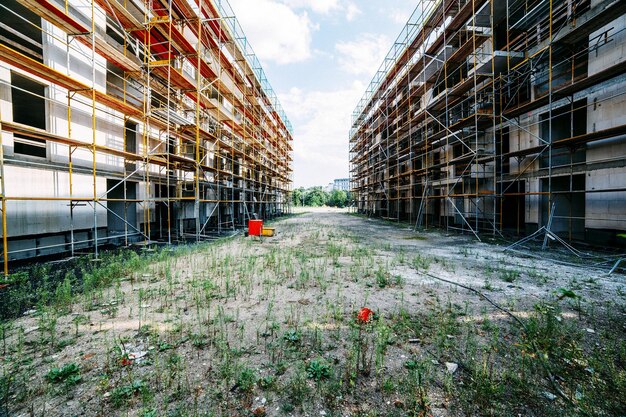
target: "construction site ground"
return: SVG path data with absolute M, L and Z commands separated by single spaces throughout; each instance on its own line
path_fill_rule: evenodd
M 243 236 L 166 251 L 124 273 L 112 272 L 108 286 L 84 285 L 79 293 L 62 288 L 21 317 L 2 323 L 0 416 L 126 415 L 131 416 L 364 416 L 626 416 L 626 281 L 623 275 L 589 267 L 584 261 L 553 262 L 550 249 L 537 258 L 504 251 L 504 243 L 477 241 L 473 236 L 449 235 L 437 230 L 415 233 L 410 226 L 362 217 L 339 210 L 321 209 L 302 212 L 272 223 L 278 236 L 264 239 Z

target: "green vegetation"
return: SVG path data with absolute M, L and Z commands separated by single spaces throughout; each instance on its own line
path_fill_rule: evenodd
M 116 388 L 112 391 L 110 396 L 112 404 L 116 407 L 121 407 L 128 404 L 130 400 L 138 396 L 148 397 L 150 393 L 149 389 L 143 381 L 139 380 L 135 380 L 130 383 Z
M 331 377 L 332 373 L 331 366 L 322 359 L 313 359 L 306 365 L 307 377 L 318 381 L 323 379 L 327 379 Z
M 0 320 L 13 318 L 34 307 L 42 308 L 51 307 L 59 313 L 70 311 L 77 295 L 84 294 L 92 294 L 97 297 L 100 290 L 111 287 L 122 280 L 130 278 L 138 271 L 144 269 L 154 262 L 159 262 L 169 257 L 178 256 L 190 250 L 190 247 L 182 246 L 173 250 L 154 250 L 141 255 L 131 250 L 121 250 L 102 253 L 96 263 L 91 256 L 77 257 L 61 267 L 43 264 L 26 268 L 10 275 L 7 281 L 9 285 L 0 291 Z
M 336 219 L 311 215 L 275 222 L 281 234 L 269 243 L 240 238 L 138 255 L 121 253 L 107 255 L 98 263 L 87 260 L 54 278 L 56 271 L 47 266 L 32 269 L 39 279 L 35 296 L 25 294 L 30 309 L 26 315 L 0 322 L 0 415 L 45 415 L 47 404 L 65 404 L 59 414 L 166 416 L 243 415 L 325 415 L 448 416 L 568 415 L 573 417 L 626 415 L 626 359 L 623 288 L 618 287 L 605 297 L 605 282 L 575 266 L 566 270 L 573 275 L 564 280 L 540 262 L 527 269 L 519 258 L 480 259 L 481 247 L 460 250 L 456 247 L 430 249 L 439 236 L 432 234 L 427 242 L 404 239 L 412 232 L 338 213 Z M 437 280 L 437 276 L 474 287 L 480 294 Z M 533 285 L 532 297 L 521 288 Z
M 257 377 L 256 372 L 252 369 L 246 367 L 242 369 L 239 373 L 237 378 L 236 385 L 241 391 L 246 392 L 251 392 L 257 382 Z
M 58 383 L 63 383 L 67 389 L 78 384 L 82 379 L 80 371 L 80 367 L 75 363 L 71 363 L 59 368 L 52 368 L 46 375 L 46 380 L 51 383 L 57 384 Z
M 342 190 L 334 190 L 331 192 L 327 192 L 322 189 L 322 187 L 314 187 L 306 189 L 302 187 L 292 191 L 292 202 L 294 206 L 299 207 L 305 206 L 308 207 L 317 207 L 326 206 L 342 208 L 351 205 L 351 198 L 350 193 Z

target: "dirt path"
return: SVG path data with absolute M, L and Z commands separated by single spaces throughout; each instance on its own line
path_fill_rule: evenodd
M 503 252 L 503 247 L 441 232 L 414 233 L 411 229 L 334 210 L 318 210 L 274 222 L 279 236 L 261 241 L 242 236 L 178 253 L 128 276 L 115 276 L 115 286 L 77 296 L 67 305 L 42 306 L 27 316 L 3 325 L 2 380 L 0 386 L 0 415 L 258 416 L 307 415 L 345 416 L 580 415 L 625 415 L 626 365 L 626 287 L 622 275 L 607 279 L 601 272 L 580 266 L 566 266 Z M 523 321 L 525 332 L 506 314 L 472 292 L 440 281 L 435 276 L 475 288 Z M 365 324 L 356 316 L 363 306 L 375 312 Z

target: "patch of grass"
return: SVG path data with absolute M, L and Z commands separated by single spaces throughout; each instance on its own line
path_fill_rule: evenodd
M 282 391 L 286 396 L 286 400 L 284 403 L 282 408 L 286 411 L 293 411 L 297 407 L 308 401 L 311 394 L 311 389 L 307 382 L 307 372 L 301 366 L 297 366 L 295 371 L 291 377 L 283 384 Z
M 276 384 L 276 377 L 275 377 L 271 375 L 266 375 L 258 380 L 258 385 L 262 388 L 266 390 L 270 390 L 274 388 Z
M 381 289 L 386 287 L 390 284 L 389 273 L 382 268 L 379 268 L 376 272 L 375 277 L 376 285 Z
M 402 275 L 394 275 L 392 278 L 393 285 L 401 288 L 405 285 L 406 281 Z
M 342 255 L 344 248 L 341 246 L 337 244 L 330 242 L 328 243 L 327 244 L 327 252 L 330 257 L 336 262 L 341 255 Z
M 0 378 L 0 415 L 9 415 L 8 410 L 9 403 L 9 399 L 12 389 L 14 376 L 4 370 Z
M 415 255 L 412 261 L 412 265 L 415 269 L 419 271 L 422 270 L 426 271 L 429 270 L 432 260 L 431 258 L 420 254 L 416 254 L 418 255 Z
M 405 240 L 418 240 L 422 241 L 427 240 L 427 237 L 420 235 L 412 235 L 410 236 L 406 236 L 402 238 Z
M 535 281 L 540 284 L 545 284 L 549 282 L 550 278 L 549 276 L 538 271 L 534 268 L 532 268 L 527 271 L 526 270 L 526 275 L 531 279 Z
M 116 407 L 120 407 L 127 404 L 131 399 L 139 395 L 144 396 L 148 395 L 150 393 L 149 389 L 145 383 L 141 380 L 137 379 L 131 383 L 118 387 L 112 391 L 110 396 L 112 404 Z
M 519 279 L 521 274 L 520 271 L 516 270 L 501 269 L 499 273 L 499 276 L 501 280 L 505 282 L 512 283 Z
M 258 377 L 256 373 L 253 369 L 245 367 L 245 368 L 241 369 L 237 376 L 236 384 L 241 391 L 248 393 L 252 391 L 258 380 Z
M 192 334 L 191 337 L 191 342 L 194 347 L 198 349 L 204 349 L 207 345 L 208 347 L 208 338 L 206 335 L 200 334 Z

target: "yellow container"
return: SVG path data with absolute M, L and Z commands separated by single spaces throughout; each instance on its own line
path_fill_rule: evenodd
M 262 236 L 267 237 L 273 237 L 275 234 L 275 228 L 268 228 L 264 227 L 262 230 Z

